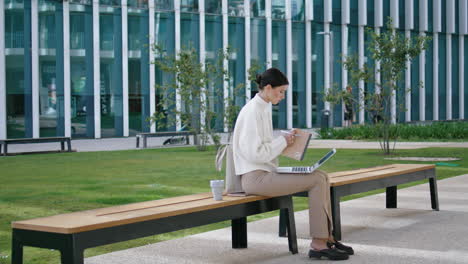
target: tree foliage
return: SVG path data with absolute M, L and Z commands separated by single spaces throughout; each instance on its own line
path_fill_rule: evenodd
M 325 96 L 323 100 L 336 104 L 348 99 L 358 106 L 368 114 L 369 118 L 378 128 L 381 147 L 385 154 L 390 154 L 394 149 L 395 144 L 391 145 L 392 140 L 395 143 L 398 137 L 398 133 L 390 133 L 390 126 L 397 118 L 399 111 L 405 111 L 404 103 L 399 106 L 392 102 L 396 94 L 405 94 L 412 91 L 406 89 L 399 84 L 403 78 L 403 74 L 407 67 L 406 63 L 416 58 L 426 48 L 431 37 L 419 36 L 412 38 L 406 38 L 402 32 L 399 32 L 393 27 L 391 18 L 389 18 L 386 26 L 380 34 L 371 29 L 367 30 L 371 38 L 367 44 L 371 59 L 376 62 L 373 66 L 365 63 L 363 67 L 359 67 L 358 54 L 352 54 L 344 58 L 343 65 L 348 72 L 349 76 L 349 85 L 356 86 L 361 80 L 367 83 L 374 83 L 376 90 L 372 93 L 367 93 L 361 90 L 357 99 L 345 91 L 341 91 L 336 89 L 331 89 Z M 380 67 L 376 69 L 377 62 L 379 62 Z M 419 87 L 410 87 L 410 89 L 418 89 Z M 380 79 L 376 79 L 376 75 L 380 75 Z M 365 105 L 359 105 L 360 100 Z M 392 108 L 393 106 L 395 111 L 392 115 Z

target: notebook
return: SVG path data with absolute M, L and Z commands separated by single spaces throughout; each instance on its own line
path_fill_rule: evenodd
M 281 155 L 297 160 L 301 161 L 304 157 L 310 141 L 312 134 L 305 131 L 298 129 L 296 129 L 296 136 L 294 142 L 291 146 L 286 147 L 281 154 Z
M 332 149 L 318 161 L 316 163 L 309 167 L 278 167 L 277 169 L 277 173 L 311 173 L 321 166 L 323 164 L 328 160 L 336 153 L 336 149 Z

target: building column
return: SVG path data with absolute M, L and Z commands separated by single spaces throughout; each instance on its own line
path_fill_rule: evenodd
M 306 13 L 305 20 L 306 18 L 305 25 L 305 46 L 306 62 L 305 66 L 306 70 L 305 69 L 306 75 L 306 128 L 312 128 L 312 51 L 311 30 L 312 10 L 312 2 L 308 1 L 305 1 L 305 7 Z
M 94 95 L 94 138 L 101 138 L 101 110 L 100 74 L 100 39 L 99 4 L 99 0 L 94 0 L 92 9 L 93 31 L 93 68 L 93 75 L 94 81 L 93 85 Z M 126 116 L 124 111 L 124 121 Z M 125 121 L 124 123 L 124 132 L 125 130 Z M 126 34 L 121 36 L 125 36 L 126 40 Z M 122 15 L 123 18 L 123 12 Z M 125 137 L 125 131 L 124 134 Z
M 364 55 L 365 57 L 364 48 L 364 26 L 359 25 L 358 28 L 358 52 L 359 56 L 358 63 L 358 67 L 363 70 L 364 64 Z M 364 124 L 365 120 L 364 99 L 364 82 L 363 80 L 359 80 L 358 84 L 359 94 L 359 124 Z
M 175 54 L 176 58 L 178 58 L 181 47 L 181 36 L 180 32 L 181 32 L 180 10 L 180 0 L 174 0 L 174 4 L 175 26 L 174 30 L 175 36 Z M 180 113 L 182 106 L 181 96 L 178 90 L 176 90 L 176 112 Z M 180 114 L 177 114 L 176 117 L 176 130 L 180 130 L 182 126 Z
M 128 138 L 129 134 L 129 100 L 128 91 L 129 87 L 128 76 L 128 11 L 127 0 L 121 0 L 122 9 L 121 7 L 122 15 L 122 80 L 123 94 L 122 98 L 123 102 L 123 136 Z
M 64 85 L 64 135 L 67 137 L 71 137 L 71 77 L 70 73 L 71 69 L 70 56 L 70 10 L 68 1 L 64 1 L 63 4 L 63 49 L 64 67 L 63 71 Z
M 205 71 L 205 60 L 206 56 L 205 37 L 205 0 L 198 0 L 199 16 L 199 62 L 201 63 L 202 71 Z M 200 108 L 200 118 L 201 130 L 203 131 L 205 126 L 206 120 L 206 110 Z M 206 87 L 200 87 L 200 98 L 201 104 L 206 106 Z
M 39 138 L 40 136 L 39 98 L 39 36 L 38 5 L 38 1 L 31 1 L 31 69 L 32 73 L 31 77 L 32 83 L 32 137 L 35 138 Z
M 271 4 L 271 0 L 265 0 L 265 9 L 266 29 L 266 67 L 267 69 L 272 67 L 272 27 Z
M 228 39 L 229 41 L 228 28 L 229 24 L 228 15 L 228 0 L 222 0 L 222 25 L 223 31 L 222 29 L 223 39 L 223 53 L 227 53 L 226 52 L 229 45 Z M 229 88 L 229 83 L 227 79 L 228 78 L 223 78 L 223 90 L 224 106 L 226 110 L 229 106 L 229 95 L 230 97 Z M 223 69 L 226 74 L 228 74 L 229 68 L 229 63 L 228 58 L 224 58 L 223 61 Z M 224 114 L 224 132 L 228 132 L 229 130 L 229 126 L 228 121 L 229 121 L 226 114 Z M 227 55 L 230 56 L 230 54 Z
M 439 78 L 438 74 L 439 70 L 439 52 L 438 37 L 438 33 L 433 33 L 433 86 L 433 120 L 439 120 L 439 84 L 438 86 Z
M 246 84 L 245 88 L 246 104 L 251 98 L 251 84 L 249 78 L 249 70 L 251 66 L 251 48 L 250 27 L 251 29 L 250 22 L 250 0 L 244 0 L 244 13 L 245 21 L 244 25 L 245 29 L 245 84 Z
M 156 111 L 156 90 L 155 86 L 156 84 L 155 71 L 155 66 L 154 62 L 155 60 L 155 56 L 154 52 L 152 48 L 155 41 L 155 0 L 149 0 L 148 6 L 149 10 L 149 42 L 148 44 L 150 49 L 149 52 L 149 91 L 150 115 L 153 115 Z M 155 122 L 152 122 L 150 126 L 150 132 L 152 133 L 156 132 L 156 127 Z
M 285 6 L 286 20 L 286 52 L 287 50 L 286 59 L 286 66 L 287 75 L 289 82 L 289 87 L 287 90 L 287 97 L 286 95 L 287 103 L 286 101 L 287 107 L 287 128 L 290 129 L 293 127 L 293 103 L 292 99 L 293 95 L 293 82 L 292 73 L 293 69 L 292 64 L 292 55 L 293 57 L 292 48 L 292 31 L 291 8 L 291 0 L 285 0 L 286 8 Z
M 0 19 L 0 139 L 7 139 L 7 118 L 6 95 L 6 75 L 5 52 L 5 14 L 4 1 L 0 1 L 0 17 L 3 19 Z
M 405 77 L 405 92 L 404 90 L 405 96 L 405 121 L 407 122 L 411 121 L 411 89 L 412 91 L 411 82 L 411 60 L 407 60 L 405 64 L 406 64 Z M 406 39 L 411 39 L 411 33 L 409 30 L 405 30 L 405 35 Z M 414 89 L 417 87 L 413 87 Z

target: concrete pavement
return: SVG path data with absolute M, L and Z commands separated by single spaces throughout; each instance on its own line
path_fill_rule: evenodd
M 432 264 L 441 263 L 448 264 L 468 263 L 468 174 L 438 181 L 440 211 L 432 211 L 430 205 L 430 197 L 428 184 L 421 185 L 399 190 L 398 209 L 385 209 L 385 195 L 380 194 L 344 202 L 341 205 L 343 240 L 354 247 L 356 254 L 343 263 L 354 264 L 369 263 Z M 193 264 L 222 263 L 260 263 L 269 264 L 292 263 L 333 263 L 329 261 L 308 259 L 307 254 L 309 243 L 307 210 L 295 213 L 299 248 L 299 254 L 293 256 L 288 252 L 287 239 L 277 237 L 278 216 L 248 223 L 248 239 L 249 247 L 245 249 L 231 249 L 231 228 L 226 228 L 177 239 L 92 257 L 85 260 L 85 264 L 118 264 L 189 263 Z

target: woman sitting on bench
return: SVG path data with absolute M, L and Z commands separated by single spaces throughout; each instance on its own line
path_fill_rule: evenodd
M 289 83 L 286 76 L 276 68 L 270 68 L 260 75 L 257 75 L 257 82 L 260 92 L 242 108 L 236 122 L 233 138 L 233 149 L 236 174 L 240 175 L 243 189 L 246 193 L 251 194 L 269 196 L 282 196 L 308 190 L 309 198 L 309 215 L 310 233 L 312 240 L 309 252 L 309 258 L 319 258 L 323 257 L 333 260 L 344 260 L 354 253 L 352 248 L 334 240 L 332 233 L 332 226 L 329 177 L 325 172 L 317 170 L 309 174 L 279 174 L 275 172 L 278 162 L 277 158 L 286 147 L 294 143 L 295 130 L 283 136 L 273 138 L 272 119 L 272 104 L 277 104 L 285 98 L 285 94 Z

